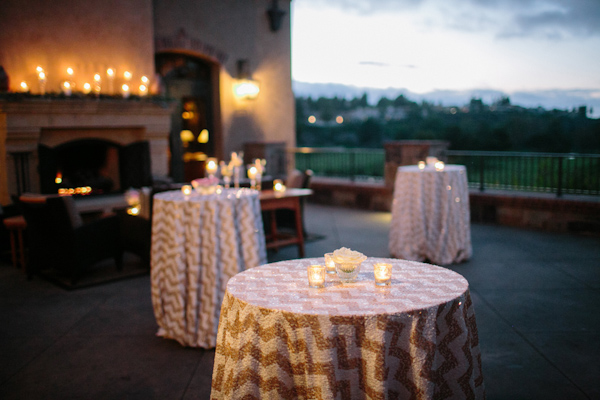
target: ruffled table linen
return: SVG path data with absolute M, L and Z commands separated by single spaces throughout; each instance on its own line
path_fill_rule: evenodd
M 466 167 L 459 165 L 445 165 L 444 170 L 438 171 L 431 166 L 421 170 L 416 166 L 403 166 L 398 168 L 395 181 L 389 241 L 389 250 L 392 257 L 417 261 L 429 261 L 440 266 L 467 261 L 472 254 L 470 223 L 469 194 Z
M 213 373 L 211 399 L 480 399 L 485 397 L 476 322 L 467 282 L 461 275 L 444 268 L 412 261 L 369 258 L 363 264 L 357 282 L 342 285 L 336 275 L 328 275 L 324 289 L 308 288 L 307 265 L 325 263 L 321 258 L 285 261 L 266 265 L 243 272 L 230 279 L 222 306 Z M 392 286 L 382 287 L 374 285 L 373 265 L 376 261 L 393 264 Z
M 172 191 L 155 194 L 153 203 L 151 267 L 152 302 L 156 320 L 159 327 L 158 335 L 176 340 L 184 346 L 215 348 L 220 309 L 228 280 L 241 271 L 266 263 L 266 247 L 258 192 L 250 189 L 228 189 L 219 194 L 201 195 L 195 193 L 186 197 L 181 191 Z

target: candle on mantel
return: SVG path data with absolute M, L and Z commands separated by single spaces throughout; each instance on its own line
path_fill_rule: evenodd
M 91 90 L 91 86 L 90 83 L 86 82 L 87 83 L 84 83 L 83 87 L 83 91 L 85 94 L 89 94 Z
M 23 80 L 20 84 L 21 91 L 24 92 L 29 92 L 29 88 L 26 82 L 24 81 Z
M 65 81 L 64 83 L 63 81 L 63 91 L 66 96 L 71 96 L 72 92 L 72 89 L 71 84 L 69 81 Z
M 101 77 L 98 73 L 94 75 L 94 91 L 96 95 L 99 95 L 101 90 Z
M 37 67 L 38 75 L 38 81 L 40 94 L 45 94 L 46 79 L 46 75 L 44 71 L 41 67 Z
M 115 71 L 111 68 L 108 68 L 106 72 L 107 73 L 108 81 L 108 90 L 109 94 L 112 94 L 114 90 L 113 85 Z
M 122 86 L 123 98 L 128 98 L 130 94 L 129 87 L 127 84 L 123 84 Z
M 144 96 L 148 94 L 149 92 L 149 84 L 150 84 L 149 80 L 147 76 L 142 76 L 141 79 L 141 84 L 139 87 L 140 92 L 140 96 Z

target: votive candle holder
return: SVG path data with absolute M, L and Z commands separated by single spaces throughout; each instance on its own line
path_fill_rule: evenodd
M 333 254 L 334 253 L 327 253 L 324 255 L 325 261 L 326 273 L 331 274 L 336 274 L 336 268 L 335 263 L 332 258 Z
M 372 266 L 374 267 L 374 272 L 375 284 L 378 286 L 387 286 L 391 284 L 392 270 L 392 265 L 388 263 L 376 263 Z
M 188 196 L 192 194 L 192 186 L 190 185 L 183 185 L 181 188 L 182 193 L 186 196 Z
M 325 266 L 321 265 L 311 265 L 307 267 L 308 279 L 309 287 L 314 288 L 323 288 L 325 283 Z

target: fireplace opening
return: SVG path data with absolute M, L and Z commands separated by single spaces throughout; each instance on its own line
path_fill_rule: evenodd
M 121 193 L 128 189 L 151 185 L 149 144 L 145 141 L 137 142 L 127 145 L 121 145 L 104 139 L 78 139 L 61 144 L 55 147 L 50 147 L 40 144 L 38 148 L 40 185 L 41 192 L 49 194 L 94 195 Z
M 118 145 L 104 140 L 87 139 L 69 142 L 56 147 L 57 165 L 57 173 L 55 179 L 57 189 L 66 189 L 91 188 L 91 194 L 103 194 L 121 191 L 119 174 Z M 75 194 L 87 194 L 87 189 L 82 193 Z

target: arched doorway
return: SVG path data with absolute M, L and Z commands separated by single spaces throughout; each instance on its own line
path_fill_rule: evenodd
M 171 177 L 177 181 L 187 181 L 204 176 L 204 162 L 207 157 L 218 156 L 220 144 L 218 120 L 218 92 L 218 66 L 210 61 L 184 54 L 176 53 L 158 53 L 156 57 L 156 66 L 158 74 L 162 77 L 165 95 L 169 98 L 179 100 L 178 105 L 172 116 L 170 145 L 171 151 Z

